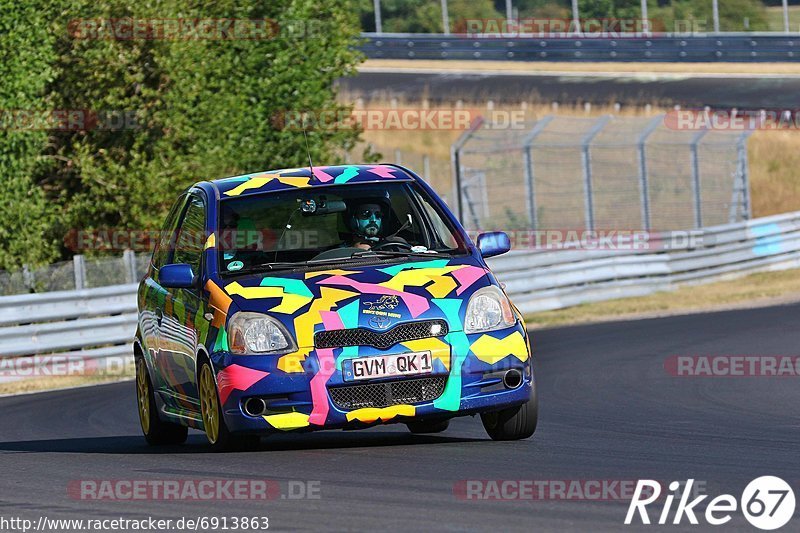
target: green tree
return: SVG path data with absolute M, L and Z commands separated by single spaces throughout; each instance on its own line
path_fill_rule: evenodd
M 351 6 L 336 0 L 285 0 L 267 3 L 257 0 L 224 0 L 187 3 L 179 0 L 141 0 L 133 9 L 127 0 L 62 0 L 62 12 L 54 15 L 51 31 L 56 37 L 56 76 L 49 85 L 55 107 L 67 109 L 91 109 L 128 119 L 121 130 L 91 127 L 52 134 L 46 156 L 49 164 L 37 173 L 37 183 L 63 211 L 60 227 L 84 230 L 103 227 L 150 229 L 159 227 L 165 212 L 177 193 L 195 181 L 271 168 L 308 165 L 302 130 L 277 128 L 275 118 L 289 111 L 342 109 L 335 101 L 334 79 L 352 73 L 361 56 L 353 49 L 359 30 Z M 124 17 L 167 19 L 187 18 L 268 19 L 277 21 L 278 32 L 262 39 L 214 40 L 181 39 L 165 40 L 76 39 L 70 33 L 71 19 L 118 19 Z M 312 156 L 317 164 L 336 162 L 338 153 L 356 144 L 358 130 L 317 130 L 308 133 Z
M 7 269 L 18 268 L 27 263 L 33 265 L 53 260 L 58 250 L 47 232 L 49 216 L 43 192 L 33 184 L 32 178 L 40 161 L 39 157 L 47 141 L 46 125 L 40 120 L 46 115 L 45 86 L 55 76 L 51 65 L 53 60 L 52 39 L 47 30 L 43 14 L 37 5 L 27 2 L 1 2 L 0 7 L 0 112 L 0 212 L 0 268 Z M 24 116 L 38 111 L 40 119 L 28 120 Z

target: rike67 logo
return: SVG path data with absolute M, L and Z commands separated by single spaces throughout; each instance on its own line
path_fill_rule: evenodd
M 703 514 L 695 510 L 709 495 L 701 495 L 690 501 L 694 479 L 688 479 L 683 490 L 679 495 L 678 490 L 685 484 L 675 481 L 668 485 L 669 492 L 663 500 L 663 506 L 657 520 L 657 524 L 664 525 L 670 522 L 673 504 L 677 495 L 679 499 L 670 523 L 679 525 L 684 517 L 693 525 L 699 524 L 698 514 L 710 525 L 722 525 L 730 522 L 733 513 L 740 509 L 747 521 L 756 528 L 763 530 L 775 530 L 785 525 L 792 518 L 795 508 L 795 495 L 790 485 L 780 478 L 772 476 L 762 476 L 751 481 L 744 490 L 739 501 L 731 494 L 722 494 L 708 501 Z M 629 526 L 637 515 L 642 524 L 652 524 L 647 507 L 657 501 L 661 503 L 661 484 L 654 480 L 638 480 L 624 523 Z

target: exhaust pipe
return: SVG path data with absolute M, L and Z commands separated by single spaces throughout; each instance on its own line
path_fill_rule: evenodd
M 523 378 L 522 374 L 519 370 L 515 369 L 509 369 L 503 376 L 503 383 L 507 389 L 514 389 L 518 387 L 522 384 Z
M 246 400 L 243 407 L 245 413 L 250 416 L 255 417 L 260 416 L 266 412 L 267 408 L 266 402 L 261 398 L 252 397 Z

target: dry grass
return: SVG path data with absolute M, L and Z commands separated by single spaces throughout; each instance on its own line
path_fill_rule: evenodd
M 748 152 L 753 210 L 753 216 L 758 217 L 791 211 L 800 210 L 800 130 L 774 131 L 763 130 L 754 132 L 748 142 Z M 463 132 L 459 130 L 412 130 L 398 131 L 373 129 L 365 131 L 363 139 L 383 155 L 383 161 L 395 161 L 395 150 L 401 150 L 403 163 L 418 171 L 422 172 L 422 155 L 428 155 L 431 160 L 431 183 L 438 191 L 447 193 L 451 187 L 450 147 Z M 652 116 L 667 110 L 654 107 L 648 109 L 624 105 L 618 110 L 612 105 L 586 107 L 582 106 L 560 106 L 555 110 L 551 105 L 539 104 L 516 105 L 505 105 L 494 108 L 503 111 L 524 111 L 525 120 L 534 120 L 548 114 L 594 117 L 606 114 L 614 114 L 620 116 Z M 417 102 L 386 102 L 373 100 L 363 103 L 368 109 L 386 109 L 396 104 L 399 108 L 418 108 L 422 105 Z M 484 102 L 481 106 L 464 104 L 465 108 L 473 109 L 482 114 L 488 113 Z M 453 109 L 453 106 L 431 105 L 431 109 Z M 342 95 L 342 99 L 348 101 L 348 95 Z
M 404 69 L 422 69 L 436 71 L 456 70 L 481 72 L 488 71 L 531 72 L 610 73 L 618 75 L 631 74 L 673 74 L 677 75 L 696 74 L 735 74 L 752 76 L 773 74 L 778 75 L 800 75 L 800 64 L 796 63 L 645 63 L 561 62 L 467 61 L 451 60 L 403 60 L 371 59 L 364 62 L 361 67 L 364 71 L 375 68 L 391 68 L 400 71 Z
M 672 292 L 661 292 L 649 296 L 623 299 L 576 306 L 571 308 L 534 314 L 527 317 L 527 324 L 531 329 L 564 325 L 606 321 L 711 311 L 744 307 L 755 307 L 800 301 L 800 274 L 797 269 L 778 272 L 769 272 L 753 274 L 742 278 L 703 285 L 686 286 Z
M 92 376 L 44 377 L 24 380 L 7 383 L 0 383 L 0 395 L 21 394 L 40 391 L 61 389 L 115 382 L 133 379 L 134 375 L 131 371 L 130 374 L 122 374 L 111 376 Z

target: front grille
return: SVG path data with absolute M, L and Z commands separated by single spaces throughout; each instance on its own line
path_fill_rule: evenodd
M 349 346 L 370 346 L 380 349 L 386 349 L 398 343 L 427 338 L 445 336 L 448 332 L 448 326 L 445 320 L 428 320 L 400 324 L 384 332 L 378 332 L 364 328 L 360 328 L 320 331 L 315 334 L 315 348 L 333 348 Z
M 344 386 L 329 389 L 332 400 L 337 407 L 344 410 L 350 410 L 369 407 L 381 408 L 401 404 L 412 404 L 434 400 L 441 396 L 444 390 L 447 378 L 446 376 L 417 379 L 409 379 L 384 383 Z

